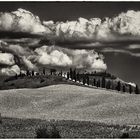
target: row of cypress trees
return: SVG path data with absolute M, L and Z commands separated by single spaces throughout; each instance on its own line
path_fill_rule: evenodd
M 137 84 L 135 88 L 135 89 L 129 84 L 125 85 L 127 84 L 122 83 L 119 81 L 116 83 L 111 80 L 105 80 L 107 79 L 103 76 L 101 79 L 93 78 L 92 82 L 90 79 L 89 81 L 89 77 L 88 74 L 80 74 L 76 72 L 76 69 L 72 70 L 71 67 L 69 72 L 67 72 L 67 79 L 71 78 L 71 79 L 75 81 L 75 82 L 78 81 L 83 83 L 83 85 L 87 84 L 88 85 L 92 84 L 92 86 L 101 87 L 103 88 L 115 90 L 125 92 L 129 92 L 131 94 L 133 91 L 135 94 L 139 94 L 139 89 Z

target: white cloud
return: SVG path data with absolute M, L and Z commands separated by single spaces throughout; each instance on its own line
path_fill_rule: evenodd
M 53 50 L 54 49 L 50 50 L 49 46 L 43 46 L 40 48 L 38 48 L 34 51 L 38 54 L 37 59 L 38 63 L 45 65 L 58 66 L 64 66 L 62 67 L 67 66 L 72 64 L 72 63 L 71 59 L 67 56 L 68 55 L 62 52 L 63 51 Z
M 136 87 L 136 84 L 131 82 L 128 83 L 128 84 L 134 87 Z
M 132 44 L 128 46 L 128 49 L 132 50 L 136 49 L 140 49 L 140 44 Z
M 22 59 L 24 64 L 27 68 L 31 70 L 36 69 L 36 67 L 27 57 L 23 56 Z
M 134 57 L 140 57 L 140 53 L 134 53 L 130 51 L 121 49 L 117 49 L 109 48 L 104 48 L 106 49 L 102 49 L 101 52 L 105 52 L 106 53 L 110 52 L 117 53 L 122 53 L 130 55 Z
M 112 24 L 113 30 L 117 32 L 117 33 L 124 34 L 139 35 L 140 35 L 140 11 L 129 10 L 125 13 L 122 13 L 120 14 L 112 20 Z
M 12 54 L 8 53 L 0 53 L 0 64 L 11 65 L 15 64 L 14 57 Z
M 106 70 L 107 67 L 103 60 L 103 57 L 95 52 L 96 51 L 88 51 L 83 49 L 81 50 L 74 50 L 61 48 L 57 46 L 56 47 L 48 46 L 43 46 L 40 48 L 38 48 L 34 51 L 38 54 L 34 56 L 34 60 L 38 62 L 37 63 L 44 65 L 57 66 L 65 67 L 65 66 L 69 67 L 73 67 L 81 69 L 94 70 Z
M 3 75 L 15 76 L 13 75 L 17 74 L 20 74 L 20 67 L 19 69 L 18 65 L 13 65 L 13 66 L 6 68 L 4 68 L 0 69 L 0 73 Z
M 0 30 L 7 31 L 15 31 L 22 32 L 35 33 L 39 33 L 39 34 L 43 32 L 48 33 L 50 32 L 50 30 L 44 27 L 41 22 L 38 16 L 36 16 L 30 12 L 26 10 L 20 8 L 16 11 L 14 11 L 10 13 L 6 12 L 4 13 L 0 13 Z

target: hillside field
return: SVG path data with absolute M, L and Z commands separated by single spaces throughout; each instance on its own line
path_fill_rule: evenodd
M 140 95 L 130 94 L 124 94 L 113 91 L 109 91 L 107 90 L 90 88 L 86 87 L 82 87 L 74 85 L 61 84 L 59 85 L 53 85 L 41 88 L 35 89 L 20 89 L 0 90 L 0 111 L 3 117 L 26 118 L 37 118 L 45 120 L 55 119 L 56 120 L 73 120 L 88 121 L 92 121 L 101 122 L 109 124 L 129 124 L 133 125 L 135 124 L 140 125 Z

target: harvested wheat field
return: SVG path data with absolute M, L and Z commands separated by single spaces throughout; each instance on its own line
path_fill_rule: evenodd
M 116 92 L 99 89 L 95 89 L 86 87 L 82 87 L 74 85 L 59 84 L 61 85 L 54 85 L 46 87 L 35 89 L 22 89 L 0 90 L 0 111 L 2 115 L 6 117 L 23 118 L 37 118 L 45 120 L 55 119 L 56 120 L 79 120 L 90 121 L 103 122 L 109 124 L 140 124 L 140 95 L 128 94 L 123 94 Z

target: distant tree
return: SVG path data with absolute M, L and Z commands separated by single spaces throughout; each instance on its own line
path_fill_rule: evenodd
M 16 79 L 18 79 L 18 75 L 16 73 L 15 78 Z
M 89 85 L 89 76 L 87 74 L 87 85 Z
M 86 81 L 85 75 L 83 75 L 83 85 L 85 85 Z
M 97 83 L 97 87 L 100 87 L 100 79 L 98 79 Z
M 121 84 L 119 80 L 117 84 L 116 90 L 120 91 L 121 89 Z
M 93 81 L 93 85 L 96 86 L 96 79 L 94 77 Z
M 79 81 L 80 83 L 80 78 L 79 71 L 76 75 L 77 81 Z
M 0 114 L 0 124 L 2 124 L 2 120 L 1 113 Z
M 53 73 L 56 73 L 56 69 L 50 69 L 50 74 L 53 75 Z
M 73 72 L 71 67 L 70 70 L 70 78 L 73 79 Z
M 133 86 L 129 85 L 129 92 L 131 95 L 132 91 L 132 87 Z
M 76 69 L 74 69 L 73 72 L 73 78 L 76 82 L 77 80 L 76 73 Z
M 46 74 L 45 69 L 44 67 L 43 69 L 43 75 L 45 75 Z
M 31 75 L 30 74 L 29 70 L 27 70 L 26 73 L 27 76 Z
M 105 77 L 102 77 L 102 86 L 101 84 L 102 88 L 105 88 L 106 84 L 106 82 Z
M 114 82 L 112 80 L 111 85 L 111 89 L 114 90 Z
M 62 76 L 62 69 L 60 72 L 60 76 Z
M 34 70 L 32 70 L 32 76 L 34 76 Z
M 135 94 L 139 94 L 139 90 L 138 85 L 136 85 L 135 90 Z
M 67 73 L 67 78 L 68 80 L 70 75 L 68 71 Z
M 123 86 L 123 90 L 122 88 L 123 92 L 126 92 L 126 89 L 124 84 Z
M 39 74 L 39 72 L 37 72 L 36 75 L 37 77 Z
M 106 89 L 110 89 L 111 88 L 111 84 L 110 80 L 109 80 L 106 85 Z

